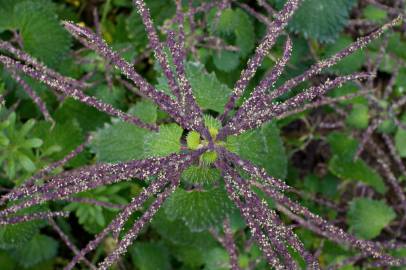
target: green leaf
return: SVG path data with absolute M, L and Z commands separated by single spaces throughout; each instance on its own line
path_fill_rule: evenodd
M 255 30 L 252 22 L 249 17 L 245 12 L 240 9 L 225 9 L 222 13 L 216 25 L 212 25 L 220 34 L 227 35 L 234 34 L 235 45 L 241 50 L 237 53 L 243 57 L 247 56 L 254 48 L 255 36 Z M 211 20 L 212 23 L 216 22 L 216 20 Z
M 10 179 L 14 179 L 16 174 L 16 162 L 14 158 L 15 157 L 10 157 L 12 158 L 8 158 L 5 170 L 6 172 L 6 174 Z
M 208 166 L 212 164 L 216 161 L 218 156 L 216 151 L 205 151 L 200 157 L 200 161 L 204 166 Z
M 131 124 L 123 122 L 118 122 L 111 125 L 107 125 L 102 129 L 98 130 L 94 135 L 91 145 L 91 149 L 96 155 L 97 160 L 103 162 L 114 162 L 125 161 L 142 158 L 144 154 L 144 139 L 148 131 Z
M 396 147 L 401 157 L 406 157 L 406 130 L 400 129 L 397 132 L 395 137 Z
M 17 265 L 16 261 L 12 259 L 12 258 L 8 253 L 1 251 L 0 252 L 0 265 L 2 266 L 2 270 L 15 270 Z
M 116 108 L 123 110 L 124 110 L 125 106 L 125 95 L 125 91 L 123 88 L 116 86 L 113 85 L 111 89 L 106 83 L 92 89 L 89 92 L 90 95 L 94 96 L 100 100 L 106 103 L 110 104 Z
M 353 160 L 358 147 L 358 143 L 356 139 L 350 138 L 346 133 L 334 132 L 327 137 L 327 141 L 329 142 L 333 156 L 329 162 L 329 170 L 338 177 L 344 180 L 351 180 L 360 181 L 374 188 L 381 193 L 386 193 L 387 188 L 382 178 L 374 169 L 369 166 L 361 159 Z
M 188 191 L 178 188 L 172 196 L 167 201 L 164 208 L 166 215 L 172 219 L 180 219 L 188 226 L 191 231 L 196 232 L 202 231 L 214 226 L 218 226 L 226 216 L 232 209 L 232 204 L 229 200 L 224 190 L 220 188 L 216 188 L 208 190 L 194 190 Z
M 58 248 L 58 242 L 52 238 L 41 234 L 36 234 L 29 242 L 17 249 L 13 250 L 12 255 L 18 262 L 18 263 L 24 267 L 29 267 L 56 256 Z
M 221 122 L 213 116 L 206 114 L 203 116 L 204 120 L 205 126 L 209 128 L 209 130 L 219 130 L 222 126 Z
M 65 122 L 70 121 L 75 118 L 84 132 L 93 131 L 103 126 L 104 123 L 109 121 L 110 117 L 107 115 L 93 108 L 71 98 L 67 98 L 60 106 L 55 113 L 55 118 L 56 122 Z
M 98 233 L 104 228 L 106 224 L 106 220 L 104 216 L 103 209 L 102 207 L 88 204 L 83 204 L 74 202 L 68 204 L 65 208 L 66 211 L 75 212 L 75 214 L 78 219 L 79 224 L 83 225 L 86 231 L 90 233 Z
M 382 23 L 387 17 L 388 16 L 387 11 L 384 10 L 370 4 L 366 6 L 363 11 L 363 15 L 367 20 L 371 20 L 380 23 Z
M 3 226 L 0 227 L 0 249 L 12 249 L 17 248 L 24 245 L 28 242 L 38 233 L 40 228 L 44 225 L 44 221 L 34 220 L 35 221 L 30 221 L 22 223 L 15 224 Z M 20 215 L 43 211 L 47 209 L 43 206 L 37 206 L 29 208 L 20 211 L 16 214 Z
M 223 42 L 239 49 L 239 51 L 218 50 L 213 50 L 212 56 L 214 65 L 220 70 L 225 72 L 229 72 L 237 68 L 240 63 L 240 59 L 244 59 L 254 48 L 255 42 L 255 30 L 252 22 L 248 15 L 240 9 L 225 9 L 222 13 L 219 19 L 215 19 L 215 15 L 217 11 L 214 10 L 210 15 L 211 31 L 215 34 L 219 35 L 224 38 Z
M 201 248 L 197 246 L 173 246 L 175 247 L 171 247 L 173 254 L 176 258 L 178 260 L 190 268 L 184 268 L 187 269 L 201 269 L 201 267 L 204 263 L 204 256 L 206 252 L 206 250 Z
M 403 40 L 403 38 L 399 32 L 396 32 L 392 31 L 389 36 L 388 47 L 388 52 L 394 53 L 397 56 L 403 59 L 406 59 L 406 50 L 404 50 L 405 44 L 405 43 Z
M 4 249 L 8 249 L 17 247 L 23 245 L 29 241 L 39 230 L 39 226 L 37 222 L 26 222 L 22 223 L 4 226 L 0 228 L 0 247 Z
M 296 33 L 300 33 L 307 38 L 309 37 L 317 40 L 321 42 L 331 42 L 335 41 L 340 33 L 348 23 L 350 12 L 357 2 L 356 0 L 307 0 L 302 2 L 289 24 L 289 29 Z M 282 4 L 286 2 L 286 0 L 273 0 L 277 2 L 281 8 Z
M 132 260 L 134 264 L 139 268 L 136 269 L 145 270 L 158 270 L 172 269 L 170 262 L 169 252 L 166 247 L 159 243 L 155 243 L 147 242 L 143 243 L 137 242 L 130 251 Z
M 18 135 L 22 138 L 26 136 L 30 130 L 34 127 L 35 123 L 35 120 L 33 119 L 31 119 L 29 120 L 23 124 L 23 125 L 19 131 L 18 130 Z
M 369 121 L 369 113 L 368 106 L 361 104 L 354 104 L 352 109 L 346 120 L 347 124 L 353 127 L 360 129 L 364 129 L 368 127 Z
M 40 147 L 43 143 L 43 141 L 41 139 L 37 138 L 33 138 L 25 140 L 24 144 L 23 146 L 27 148 L 36 148 Z
M 216 242 L 208 231 L 196 232 L 192 232 L 185 224 L 182 220 L 173 219 L 168 217 L 164 208 L 161 208 L 154 217 L 151 223 L 155 230 L 165 239 L 176 245 L 189 246 L 193 246 L 204 250 L 217 244 Z
M 157 120 L 157 107 L 152 101 L 144 99 L 142 99 L 136 103 L 134 107 L 132 107 L 129 111 L 130 114 L 133 114 L 137 116 L 143 121 L 147 123 L 155 123 Z
M 62 56 L 68 52 L 71 44 L 71 37 L 67 32 L 60 24 L 54 11 L 52 2 L 43 0 L 45 1 L 23 1 L 15 5 L 12 12 L 7 14 L 7 18 L 11 18 L 13 22 L 12 28 L 17 28 L 19 31 L 26 51 L 50 65 L 55 65 L 60 60 Z
M 219 82 L 214 73 L 207 73 L 202 65 L 196 62 L 192 63 L 189 62 L 187 65 L 187 74 L 191 84 L 193 91 L 195 97 L 197 102 L 202 109 L 210 109 L 222 113 L 229 96 L 231 93 L 231 89 Z
M 15 5 L 19 4 L 19 3 L 24 1 L 22 0 L 0 0 L 0 32 L 2 32 L 5 30 L 15 28 L 16 20 L 17 19 L 13 17 L 15 16 L 11 16 L 9 15 L 13 15 Z
M 212 184 L 216 181 L 218 181 L 221 177 L 220 171 L 216 169 L 209 166 L 201 166 L 203 165 L 197 166 L 193 165 L 183 171 L 182 176 L 182 180 L 188 183 L 195 184 Z
M 238 54 L 235 52 L 228 51 L 222 50 L 223 51 L 213 53 L 213 62 L 216 67 L 220 70 L 222 71 L 229 72 L 235 69 L 239 66 L 240 62 L 240 58 Z
M 0 146 L 3 147 L 8 146 L 10 144 L 10 140 L 3 134 L 0 133 Z
M 385 227 L 392 221 L 397 217 L 393 209 L 384 202 L 370 199 L 366 198 L 357 198 L 351 202 L 349 211 L 347 215 L 350 228 L 356 235 L 365 239 L 372 239 L 378 236 Z
M 62 159 L 64 157 L 82 143 L 83 143 L 85 139 L 81 128 L 80 127 L 78 122 L 74 119 L 69 121 L 61 124 L 57 123 L 53 128 L 50 123 L 43 121 L 38 123 L 33 133 L 36 137 L 43 138 L 44 144 L 40 147 L 44 151 L 52 147 L 59 146 L 61 151 L 52 154 L 52 158 L 56 160 Z
M 389 134 L 394 133 L 395 130 L 396 132 L 396 127 L 395 123 L 391 120 L 389 119 L 385 119 L 379 126 L 377 129 L 378 132 L 383 133 Z
M 71 212 L 74 212 L 78 220 L 79 224 L 83 225 L 86 231 L 93 234 L 98 233 L 103 230 L 106 225 L 119 209 L 114 209 L 91 204 L 76 202 L 72 202 L 65 206 L 64 210 Z M 118 193 L 124 189 L 128 189 L 129 185 L 128 183 L 118 183 L 113 185 L 99 187 L 99 188 L 78 194 L 77 196 L 81 198 L 89 198 L 94 199 L 101 202 L 109 202 L 115 204 L 121 204 L 123 205 L 129 203 Z
M 339 132 L 332 132 L 327 136 L 327 140 L 330 146 L 332 153 L 339 156 L 343 157 L 347 159 L 352 159 L 356 152 L 358 147 L 358 142 L 355 140 L 349 137 L 347 134 Z
M 31 172 L 35 171 L 36 167 L 32 160 L 27 156 L 26 155 L 21 153 L 17 153 L 17 158 L 22 167 L 29 172 Z
M 287 158 L 281 137 L 280 138 L 279 130 L 274 123 L 269 123 L 257 129 L 246 132 L 238 136 L 229 137 L 227 143 L 229 147 L 233 151 L 240 155 L 241 158 L 251 161 L 258 166 L 265 168 L 268 173 L 273 176 L 282 179 L 286 177 L 287 169 Z
M 395 144 L 398 152 L 401 157 L 406 157 L 406 130 L 399 128 L 395 136 Z M 402 117 L 402 123 L 406 124 L 406 115 L 405 113 Z
M 372 187 L 377 191 L 382 194 L 386 192 L 387 188 L 383 180 L 379 174 L 372 168 L 367 165 L 364 161 L 359 159 L 355 161 L 351 159 L 345 158 L 341 156 L 335 155 L 330 161 L 328 166 L 331 172 L 341 179 L 346 180 L 353 180 L 362 182 Z
M 208 251 L 205 257 L 205 262 L 206 264 L 204 269 L 207 270 L 226 270 L 231 269 L 230 267 L 229 256 L 227 252 L 223 249 L 217 248 L 211 249 L 213 250 Z
M 164 156 L 168 155 L 172 153 L 179 153 L 181 145 L 180 144 L 180 139 L 184 130 L 176 124 L 169 124 L 167 125 L 161 125 L 158 133 L 149 133 L 145 136 L 144 140 L 145 154 L 147 157 L 156 156 Z

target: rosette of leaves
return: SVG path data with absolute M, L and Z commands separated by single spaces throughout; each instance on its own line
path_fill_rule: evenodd
M 0 123 L 0 161 L 3 165 L 3 169 L 8 177 L 13 180 L 16 176 L 18 172 L 22 171 L 32 173 L 36 170 L 36 166 L 34 162 L 34 154 L 33 150 L 39 148 L 43 143 L 42 139 L 28 137 L 29 133 L 35 124 L 35 120 L 32 119 L 20 126 L 16 119 L 16 115 L 13 111 L 8 117 L 8 118 Z
M 154 103 L 144 103 L 125 112 L 95 97 L 84 94 L 82 82 L 60 75 L 19 50 L 9 50 L 9 55 L 0 55 L 0 61 L 7 69 L 14 69 L 40 81 L 64 96 L 68 96 L 107 114 L 116 119 L 93 134 L 92 148 L 99 163 L 64 172 L 44 179 L 43 183 L 32 181 L 13 190 L 2 197 L 3 201 L 19 201 L 0 211 L 0 221 L 9 226 L 11 216 L 30 206 L 69 198 L 78 193 L 126 180 L 141 183 L 143 187 L 100 233 L 79 252 L 75 252 L 75 257 L 64 269 L 71 269 L 90 252 L 96 249 L 110 233 L 118 240 L 112 251 L 98 264 L 98 269 L 108 269 L 117 262 L 153 218 L 161 207 L 169 222 L 179 222 L 187 227 L 190 233 L 199 235 L 209 228 L 222 232 L 223 238 L 222 243 L 229 256 L 229 261 L 225 262 L 224 252 L 212 251 L 217 260 L 208 260 L 206 265 L 212 268 L 219 262 L 221 266 L 239 270 L 238 249 L 233 240 L 233 232 L 228 221 L 232 213 L 231 204 L 235 207 L 265 258 L 266 263 L 277 269 L 298 269 L 299 260 L 294 259 L 291 250 L 312 269 L 320 269 L 318 261 L 304 246 L 291 227 L 285 225 L 275 210 L 286 209 L 293 213 L 289 217 L 305 227 L 334 241 L 359 250 L 364 254 L 378 260 L 383 260 L 389 265 L 396 265 L 400 260 L 389 255 L 377 243 L 358 239 L 330 223 L 289 198 L 285 193 L 290 187 L 281 179 L 285 174 L 286 160 L 277 127 L 270 122 L 296 109 L 348 81 L 359 80 L 372 77 L 370 73 L 357 73 L 329 79 L 322 83 L 305 89 L 289 98 L 276 102 L 274 100 L 332 65 L 381 36 L 384 30 L 396 24 L 396 20 L 357 41 L 330 58 L 316 63 L 306 72 L 285 82 L 281 86 L 273 87 L 289 61 L 292 51 L 292 42 L 289 37 L 284 40 L 284 51 L 282 56 L 261 80 L 241 106 L 237 106 L 237 101 L 241 98 L 264 59 L 282 33 L 299 5 L 299 0 L 288 0 L 269 26 L 266 33 L 231 91 L 219 84 L 213 75 L 208 74 L 197 64 L 193 67 L 188 66 L 184 27 L 185 15 L 181 1 L 176 2 L 176 12 L 172 21 L 177 27 L 177 31 L 167 29 L 165 43 L 160 38 L 152 22 L 151 15 L 144 1 L 135 0 L 134 4 L 145 27 L 150 47 L 154 52 L 165 78 L 155 87 L 138 73 L 133 66 L 112 50 L 103 39 L 88 28 L 69 22 L 63 22 L 64 27 L 84 45 L 95 51 L 117 68 L 134 84 L 141 95 Z M 195 13 L 207 10 L 197 8 L 189 10 L 189 19 L 194 21 Z M 149 247 L 134 250 L 135 258 Z M 223 229 L 215 228 L 219 221 L 223 221 Z M 195 173 L 183 173 L 192 167 Z M 278 163 L 278 167 L 270 166 L 266 163 Z M 42 214 L 42 218 L 48 218 L 51 214 Z M 33 216 L 19 216 L 23 220 Z M 158 220 L 154 227 L 161 227 Z
M 120 207 L 116 208 L 116 207 L 127 203 L 126 199 L 119 194 L 123 189 L 127 189 L 131 186 L 126 183 L 122 183 L 108 187 L 100 187 L 90 192 L 83 192 L 77 196 L 78 200 L 71 202 L 64 207 L 65 211 L 74 212 L 78 219 L 78 221 L 84 228 L 88 232 L 95 234 L 101 231 L 113 217 L 116 212 L 120 210 Z M 93 201 L 101 202 L 100 205 L 90 203 Z M 90 202 L 86 201 L 90 199 Z

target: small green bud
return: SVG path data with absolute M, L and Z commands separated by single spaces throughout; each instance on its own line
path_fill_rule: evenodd
M 188 148 L 194 150 L 195 150 L 199 148 L 201 142 L 200 135 L 199 133 L 195 131 L 190 131 L 192 132 L 189 132 L 186 139 Z
M 209 132 L 211 136 L 213 139 L 214 140 L 215 140 L 218 134 L 218 129 L 214 128 L 209 128 Z
M 201 162 L 206 165 L 209 165 L 215 162 L 217 158 L 217 153 L 213 151 L 209 151 L 204 153 L 201 155 Z

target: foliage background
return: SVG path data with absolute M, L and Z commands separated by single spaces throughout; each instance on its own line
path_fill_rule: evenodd
M 168 123 L 166 115 L 146 100 L 129 91 L 122 76 L 94 52 L 83 49 L 60 25 L 59 20 L 70 20 L 95 28 L 94 12 L 96 8 L 102 36 L 128 60 L 133 62 L 138 71 L 162 90 L 169 88 L 149 50 L 143 25 L 130 0 L 85 1 L 81 0 L 52 1 L 48 0 L 0 0 L 0 39 L 18 42 L 28 52 L 63 74 L 78 78 L 87 76 L 93 85 L 87 92 L 116 107 L 136 115 L 148 122 L 167 123 L 158 135 L 119 121 L 71 99 L 56 96 L 43 85 L 28 79 L 28 83 L 45 102 L 55 122 L 45 121 L 32 99 L 0 68 L 0 94 L 6 98 L 0 112 L 0 191 L 4 192 L 23 182 L 46 165 L 60 159 L 86 140 L 90 133 L 93 138 L 89 147 L 65 166 L 66 170 L 97 162 L 116 162 L 179 151 L 182 131 L 177 125 Z M 361 238 L 385 242 L 394 239 L 401 243 L 406 241 L 404 213 L 393 201 L 393 192 L 387 184 L 388 172 L 382 169 L 367 147 L 359 160 L 353 159 L 363 135 L 375 117 L 384 114 L 369 102 L 370 98 L 364 95 L 329 106 L 306 111 L 269 124 L 262 128 L 242 135 L 232 145 L 240 155 L 263 167 L 272 175 L 286 180 L 297 191 L 291 196 L 306 206 Z M 216 239 L 221 230 L 221 223 L 225 215 L 232 215 L 232 228 L 240 254 L 239 261 L 242 269 L 268 269 L 257 246 L 249 240 L 249 234 L 240 216 L 220 190 L 215 188 L 209 192 L 177 192 L 165 205 L 115 269 L 203 269 L 212 270 L 229 269 L 228 255 Z M 265 26 L 234 2 L 231 9 L 224 10 L 215 25 L 215 9 L 200 17 L 199 34 L 216 36 L 225 44 L 238 50 L 229 50 L 216 43 L 200 42 L 192 36 L 187 45 L 195 49 L 187 65 L 187 73 L 200 106 L 216 114 L 221 113 L 233 86 L 247 60 L 265 32 Z M 305 0 L 287 28 L 294 41 L 293 56 L 280 81 L 301 73 L 317 60 L 331 55 L 405 10 L 394 6 L 394 1 L 379 1 L 382 5 L 362 0 Z M 0 269 L 59 269 L 71 259 L 72 253 L 45 221 L 35 221 L 0 228 Z M 329 70 L 329 74 L 346 74 L 367 69 L 379 57 L 382 44 L 387 42 L 377 77 L 370 89 L 383 107 L 404 97 L 406 84 L 406 44 L 404 40 L 405 27 L 401 26 L 364 50 L 356 53 Z M 43 207 L 66 209 L 73 212 L 68 219 L 57 219 L 58 224 L 76 246 L 82 247 L 116 215 L 117 209 L 76 202 L 57 202 Z M 308 248 L 318 254 L 322 266 L 334 265 L 354 255 L 353 251 L 326 240 L 298 226 L 295 230 Z M 142 183 L 128 182 L 100 188 L 78 195 L 118 205 L 126 203 L 141 191 Z M 406 158 L 406 132 L 390 119 L 381 124 L 371 138 L 385 149 L 384 135 L 393 140 L 395 151 L 400 158 Z M 155 22 L 163 28 L 174 14 L 175 8 L 172 0 L 146 0 Z M 192 169 L 183 176 L 186 180 L 209 186 L 220 177 L 217 171 L 209 170 L 202 175 Z M 275 47 L 252 82 L 253 87 L 282 53 L 283 47 L 281 41 Z M 116 244 L 111 237 L 92 254 L 91 261 L 96 262 Z M 331 97 L 360 92 L 360 86 L 349 84 L 330 92 Z M 402 185 L 406 177 L 393 159 L 389 163 L 390 171 Z M 264 9 L 254 1 L 236 1 L 245 4 L 264 13 Z M 350 263 L 339 269 L 363 269 L 361 260 L 354 264 Z M 406 124 L 404 108 L 398 108 L 399 122 Z M 270 4 L 277 9 L 283 5 L 284 0 L 269 0 Z M 392 90 L 388 98 L 380 93 L 389 86 Z M 394 253 L 406 256 L 406 249 L 400 248 Z M 329 124 L 340 124 L 333 128 L 323 128 Z M 205 0 L 195 0 L 193 4 L 198 5 Z M 288 216 L 283 216 L 285 222 L 290 223 Z

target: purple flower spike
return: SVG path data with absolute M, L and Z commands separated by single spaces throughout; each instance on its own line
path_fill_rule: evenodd
M 178 24 L 178 39 L 176 43 L 173 31 L 168 32 L 168 43 L 167 43 L 172 55 L 177 74 L 177 78 L 171 70 L 168 63 L 167 57 L 163 51 L 162 44 L 159 40 L 158 35 L 153 24 L 151 16 L 148 8 L 143 0 L 133 0 L 134 4 L 137 8 L 138 12 L 141 17 L 145 27 L 149 41 L 150 47 L 154 50 L 156 59 L 157 59 L 168 81 L 169 86 L 176 97 L 181 108 L 184 109 L 183 114 L 188 117 L 191 129 L 196 130 L 209 137 L 209 131 L 204 131 L 204 127 L 201 109 L 198 106 L 193 95 L 191 86 L 186 77 L 184 66 L 184 60 L 186 59 L 184 43 L 184 39 L 185 39 L 183 26 L 184 18 L 181 8 L 181 1 L 177 1 L 177 10 L 175 20 Z
M 89 29 L 82 27 L 70 22 L 64 22 L 65 28 L 74 36 L 87 47 L 93 49 L 106 59 L 107 59 L 121 71 L 128 78 L 137 86 L 142 94 L 151 99 L 164 111 L 174 118 L 184 129 L 191 129 L 189 121 L 184 118 L 186 117 L 182 114 L 182 110 L 178 103 L 165 93 L 156 89 L 141 76 L 136 72 L 132 65 L 127 62 L 115 52 L 111 50 L 105 42 L 91 31 Z
M 230 221 L 226 218 L 223 223 L 224 239 L 223 244 L 228 253 L 230 258 L 230 262 L 231 270 L 240 270 L 240 268 L 238 264 L 238 255 L 237 248 L 234 242 L 233 238 L 233 234 L 231 228 Z
M 0 55 L 0 62 L 4 64 L 7 68 L 16 70 L 20 71 L 33 78 L 60 92 L 65 96 L 69 96 L 83 103 L 93 107 L 112 116 L 118 117 L 124 121 L 128 122 L 153 131 L 157 131 L 157 127 L 155 125 L 144 123 L 143 121 L 136 117 L 123 112 L 115 108 L 109 104 L 104 103 L 99 100 L 95 98 L 90 96 L 86 96 L 80 89 L 73 87 L 73 86 L 55 78 L 50 77 L 46 74 L 40 71 L 23 64 L 10 58 L 6 56 Z
M 86 141 L 86 142 L 80 145 L 75 149 L 63 158 L 63 159 L 53 163 L 41 170 L 17 188 L 0 198 L 0 205 L 4 204 L 8 200 L 14 200 L 22 197 L 23 196 L 28 194 L 27 191 L 28 188 L 33 186 L 37 180 L 41 179 L 47 175 L 55 169 L 62 166 L 82 152 L 84 150 L 85 146 L 90 140 L 90 135 Z
M 246 69 L 243 70 L 240 77 L 235 86 L 232 94 L 230 98 L 225 107 L 224 113 L 220 117 L 221 120 L 224 121 L 228 114 L 234 107 L 236 102 L 241 96 L 251 80 L 260 66 L 263 60 L 275 43 L 277 39 L 283 30 L 286 26 L 289 20 L 299 5 L 300 0 L 288 0 L 285 5 L 283 9 L 279 12 L 275 19 L 270 26 L 264 39 L 259 45 L 256 50 L 254 55 L 248 62 Z
M 42 212 L 40 213 L 34 213 L 20 216 L 6 217 L 0 217 L 0 225 L 7 225 L 20 223 L 25 222 L 42 219 L 48 219 L 52 217 L 67 217 L 69 216 L 69 212 Z
M 262 100 L 267 99 L 267 92 L 281 75 L 289 60 L 291 56 L 292 52 L 292 42 L 289 36 L 286 42 L 284 51 L 283 55 L 275 65 L 271 71 L 264 77 L 255 89 L 247 101 L 243 103 L 241 107 L 233 118 L 231 123 L 239 123 L 249 116 L 253 117 L 257 113 L 259 109 L 257 107 L 261 102 Z M 220 140 L 223 135 L 219 135 Z
M 68 270 L 72 269 L 79 261 L 83 259 L 85 255 L 95 249 L 108 234 L 108 233 L 113 232 L 115 238 L 118 238 L 118 235 L 121 229 L 124 224 L 132 214 L 144 204 L 146 200 L 155 195 L 167 184 L 168 184 L 169 180 L 161 176 L 157 180 L 152 183 L 146 188 L 126 206 L 110 224 L 100 233 L 96 236 L 94 240 L 90 241 L 71 261 L 63 270 Z
M 243 121 L 237 122 L 233 119 L 219 131 L 219 137 L 222 138 L 235 134 L 240 134 L 246 131 L 260 126 L 265 123 L 302 105 L 307 101 L 311 101 L 317 97 L 324 95 L 327 91 L 340 86 L 349 81 L 365 79 L 369 78 L 374 75 L 367 73 L 359 73 L 340 77 L 338 77 L 332 80 L 328 80 L 322 85 L 312 87 L 287 100 L 280 104 L 273 104 L 271 99 L 269 97 L 259 100 L 257 105 L 255 104 L 256 108 L 250 111 L 256 111 L 256 115 L 247 115 Z
M 265 183 L 273 188 L 283 190 L 288 190 L 291 188 L 282 181 L 273 177 L 269 176 L 263 168 L 259 168 L 249 161 L 241 159 L 239 156 L 231 152 L 230 152 L 223 148 L 220 148 L 216 150 L 223 156 L 229 160 L 236 165 L 240 167 L 246 172 L 250 174 L 253 177 L 260 179 L 261 179 L 266 182 Z
M 156 58 L 162 69 L 170 87 L 174 94 L 178 97 L 180 96 L 180 90 L 178 84 L 174 75 L 170 67 L 168 62 L 167 57 L 164 52 L 162 44 L 159 39 L 158 35 L 156 31 L 148 8 L 143 0 L 134 0 L 133 2 L 143 22 L 148 38 L 150 47 L 153 49 Z
M 332 225 L 317 215 L 312 213 L 307 209 L 299 204 L 294 202 L 279 192 L 266 187 L 262 187 L 264 192 L 279 204 L 287 208 L 298 216 L 304 215 L 302 216 L 307 219 L 311 227 L 305 227 L 330 239 L 335 242 L 343 243 L 360 250 L 374 258 L 385 260 L 389 262 L 396 263 L 398 259 L 384 253 L 380 246 L 370 241 L 358 239 L 339 228 Z M 303 220 L 295 218 L 294 220 L 304 225 Z
M 154 158 L 138 161 L 131 161 L 126 163 L 110 164 L 102 164 L 76 170 L 61 174 L 54 177 L 42 186 L 37 185 L 30 187 L 24 187 L 20 190 L 16 189 L 18 193 L 33 197 L 28 199 L 22 203 L 13 205 L 1 211 L 0 212 L 0 217 L 12 214 L 22 209 L 51 200 L 60 200 L 73 194 L 96 188 L 100 186 L 115 183 L 124 179 L 128 179 L 136 177 L 143 179 L 156 174 L 161 170 L 162 166 L 177 166 L 182 169 L 184 164 L 189 164 L 192 159 L 194 159 L 205 150 L 201 149 L 190 154 L 174 154 L 164 158 Z
M 266 235 L 262 232 L 260 227 L 256 221 L 254 216 L 251 215 L 249 207 L 241 201 L 239 194 L 234 191 L 233 184 L 233 178 L 224 172 L 223 167 L 225 165 L 218 162 L 217 163 L 218 168 L 221 168 L 225 182 L 225 186 L 227 191 L 230 198 L 235 204 L 239 209 L 241 214 L 244 218 L 251 232 L 254 239 L 255 239 L 262 251 L 269 264 L 277 269 L 284 269 L 284 267 L 277 256 L 269 242 Z
M 167 164 L 160 164 L 160 170 L 152 174 L 154 175 L 158 174 L 157 180 L 154 181 L 147 187 L 125 207 L 118 215 L 102 232 L 97 235 L 95 239 L 89 242 L 85 248 L 80 251 L 64 269 L 65 270 L 71 270 L 86 254 L 95 249 L 106 236 L 108 233 L 112 232 L 114 237 L 118 238 L 120 232 L 125 223 L 132 214 L 138 209 L 151 197 L 159 193 L 171 180 L 168 172 L 179 174 L 186 168 L 192 164 L 204 151 L 203 148 L 202 150 L 193 152 L 191 154 L 183 155 L 179 155 L 179 160 L 177 161 L 173 159 L 169 160 Z
M 103 270 L 107 270 L 113 264 L 117 261 L 122 254 L 126 252 L 127 248 L 130 246 L 144 226 L 150 222 L 155 214 L 159 209 L 165 201 L 175 190 L 180 183 L 179 176 L 171 176 L 177 179 L 172 179 L 172 184 L 163 192 L 157 196 L 157 198 L 139 219 L 135 222 L 133 226 L 118 243 L 118 247 L 112 253 L 107 256 L 103 262 L 99 265 L 98 269 Z
M 50 77 L 54 77 L 56 79 L 60 81 L 71 85 L 80 89 L 84 89 L 90 86 L 85 83 L 68 77 L 63 76 L 51 69 L 47 67 L 42 63 L 38 60 L 26 53 L 16 48 L 9 43 L 8 42 L 0 41 L 0 49 L 4 50 L 11 54 L 18 60 L 26 63 Z
M 277 89 L 270 94 L 270 99 L 272 100 L 288 92 L 289 90 L 306 81 L 312 77 L 320 73 L 324 69 L 328 68 L 334 65 L 346 57 L 356 52 L 365 47 L 373 41 L 380 37 L 387 29 L 392 27 L 399 23 L 403 19 L 400 15 L 399 17 L 388 23 L 383 26 L 374 32 L 364 37 L 359 38 L 358 40 L 346 48 L 329 58 L 321 61 L 312 66 L 311 68 L 302 74 L 285 82 L 282 86 Z
M 244 197 L 252 216 L 254 215 L 258 224 L 262 227 L 276 252 L 283 259 L 284 263 L 288 269 L 297 269 L 297 266 L 286 248 L 286 244 L 288 244 L 299 252 L 309 266 L 313 266 L 313 269 L 319 269 L 317 262 L 310 253 L 306 251 L 303 245 L 293 232 L 285 226 L 273 210 L 270 210 L 266 203 L 260 200 L 258 196 L 250 190 L 248 183 L 244 180 L 241 177 L 237 172 L 225 163 L 220 163 L 219 168 L 221 168 L 225 174 L 227 174 L 234 180 L 234 184 L 239 192 Z

